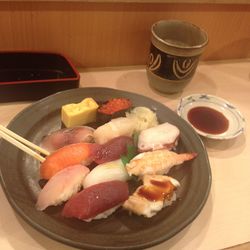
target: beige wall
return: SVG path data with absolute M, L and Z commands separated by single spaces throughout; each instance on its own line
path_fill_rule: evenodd
M 150 27 L 153 22 L 162 19 L 182 19 L 192 22 L 206 30 L 209 36 L 209 44 L 202 59 L 207 60 L 245 58 L 250 57 L 250 5 L 196 4 L 187 4 L 111 3 L 53 2 L 0 2 L 0 29 L 1 33 L 0 50 L 40 50 L 60 52 L 66 55 L 79 67 L 97 67 L 131 65 L 145 64 L 149 47 Z

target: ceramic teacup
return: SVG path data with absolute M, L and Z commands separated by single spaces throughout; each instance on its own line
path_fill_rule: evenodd
M 179 20 L 162 20 L 153 24 L 151 28 L 151 44 L 148 63 L 146 68 L 150 86 L 158 91 L 166 93 L 175 93 L 181 91 L 192 78 L 198 65 L 199 59 L 208 42 L 208 37 L 205 31 L 193 24 Z

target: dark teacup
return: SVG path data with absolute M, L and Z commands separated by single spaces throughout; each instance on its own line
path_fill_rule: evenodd
M 162 20 L 152 25 L 151 32 L 151 44 L 149 57 L 147 65 L 147 73 L 150 85 L 152 87 L 164 93 L 175 93 L 181 91 L 192 78 L 194 74 L 198 64 L 200 56 L 204 50 L 208 42 L 208 38 L 206 32 L 194 25 L 190 23 L 178 20 Z

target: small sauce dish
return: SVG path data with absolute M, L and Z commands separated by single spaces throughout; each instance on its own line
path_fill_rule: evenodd
M 196 94 L 188 96 L 181 99 L 179 104 L 177 108 L 177 113 L 193 127 L 199 135 L 209 138 L 214 139 L 231 139 L 236 137 L 241 134 L 244 130 L 245 124 L 245 119 L 237 108 L 233 105 L 227 101 L 221 98 L 212 95 L 202 94 Z

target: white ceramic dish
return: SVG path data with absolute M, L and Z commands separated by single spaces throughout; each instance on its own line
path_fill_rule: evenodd
M 216 139 L 229 139 L 234 138 L 241 134 L 244 130 L 245 124 L 245 119 L 237 108 L 233 105 L 227 101 L 221 98 L 212 95 L 202 94 L 195 94 L 182 98 L 177 108 L 177 113 L 191 125 L 188 119 L 188 113 L 192 108 L 199 107 L 208 107 L 220 112 L 224 114 L 224 116 L 228 119 L 229 123 L 228 129 L 224 132 L 219 134 L 212 134 L 206 133 L 198 129 L 193 126 L 193 127 L 199 135 L 209 138 Z

